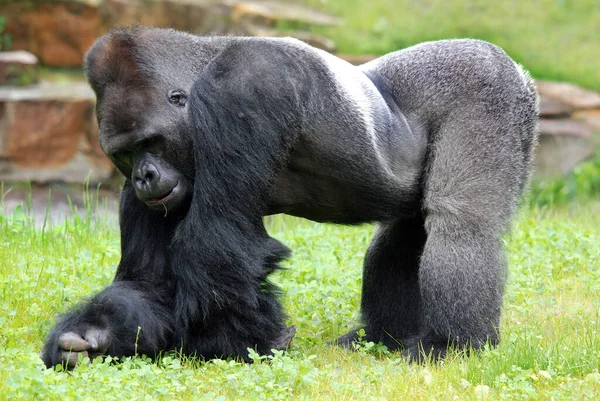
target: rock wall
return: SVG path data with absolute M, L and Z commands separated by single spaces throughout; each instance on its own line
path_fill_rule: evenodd
M 79 184 L 88 177 L 92 184 L 106 181 L 116 172 L 99 147 L 97 122 L 94 113 L 95 96 L 85 82 L 51 83 L 47 82 L 22 87 L 1 85 L 30 83 L 38 78 L 37 61 L 35 56 L 22 52 L 0 52 L 0 181 L 31 181 L 41 183 L 61 181 Z M 63 1 L 32 0 L 0 6 L 0 14 L 8 10 L 14 13 L 10 18 L 16 45 L 34 50 L 48 64 L 80 66 L 82 54 L 99 34 L 110 26 L 135 20 L 158 26 L 173 26 L 179 29 L 194 31 L 193 27 L 225 32 L 232 27 L 246 27 L 246 33 L 259 26 L 266 32 L 279 21 L 308 21 L 325 24 L 335 23 L 330 17 L 312 13 L 300 8 L 277 7 L 275 2 L 188 0 L 108 0 L 100 2 L 93 0 Z M 600 152 L 600 94 L 566 83 L 537 81 L 541 97 L 540 145 L 536 154 L 537 177 L 549 177 L 567 174 L 576 164 Z M 352 63 L 360 64 L 372 60 L 373 56 L 340 56 Z
M 94 93 L 85 82 L 57 83 L 42 82 L 41 84 L 27 87 L 0 87 L 0 181 L 30 181 L 38 183 L 55 182 L 82 182 L 88 177 L 93 184 L 109 179 L 114 170 L 111 164 L 101 151 L 98 142 L 98 130 L 94 112 L 95 100 Z
M 541 96 L 540 113 L 540 138 L 536 158 L 536 177 L 548 177 L 565 175 L 575 166 L 586 159 L 595 155 L 600 151 L 600 94 L 566 83 L 543 81 L 538 81 L 537 85 Z
M 311 33 L 302 27 L 337 24 L 338 19 L 292 3 L 283 5 L 276 1 L 208 0 L 29 0 L 9 1 L 0 5 L 0 14 L 8 18 L 6 32 L 11 35 L 14 50 L 26 50 L 36 55 L 42 64 L 50 66 L 73 67 L 81 66 L 84 53 L 98 37 L 113 27 L 120 25 L 142 24 L 158 27 L 168 27 L 193 33 L 204 34 L 208 33 L 274 36 L 290 34 L 328 51 L 333 51 L 335 46 L 332 41 Z M 281 23 L 300 27 L 291 31 L 278 29 Z

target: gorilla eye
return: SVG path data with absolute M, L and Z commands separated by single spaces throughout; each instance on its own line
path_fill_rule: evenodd
M 169 102 L 179 107 L 183 107 L 187 101 L 187 97 L 184 91 L 182 90 L 171 90 L 168 94 Z

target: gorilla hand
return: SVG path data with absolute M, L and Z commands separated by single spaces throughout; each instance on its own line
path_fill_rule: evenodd
M 44 361 L 49 368 L 59 364 L 68 369 L 74 368 L 80 360 L 80 354 L 82 359 L 87 357 L 91 360 L 106 353 L 109 345 L 109 339 L 110 335 L 108 329 L 100 329 L 96 327 L 91 327 L 80 335 L 72 331 L 64 332 L 55 337 L 55 341 L 50 340 L 46 345 L 44 356 Z

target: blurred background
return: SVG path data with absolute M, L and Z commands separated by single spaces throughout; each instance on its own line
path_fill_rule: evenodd
M 98 131 L 94 113 L 94 95 L 85 82 L 81 67 L 83 54 L 96 38 L 117 25 L 141 24 L 173 28 L 199 34 L 275 36 L 293 36 L 333 53 L 355 64 L 363 63 L 379 55 L 429 40 L 465 37 L 484 39 L 503 47 L 509 55 L 533 74 L 542 96 L 539 146 L 536 158 L 537 169 L 529 202 L 539 206 L 560 204 L 581 198 L 599 197 L 600 190 L 600 0 L 500 0 L 496 1 L 436 0 L 290 0 L 286 1 L 180 0 L 0 0 L 0 179 L 4 213 L 9 214 L 25 202 L 35 214 L 44 215 L 49 204 L 54 218 L 69 214 L 73 206 L 97 201 L 97 193 L 91 198 L 82 191 L 82 186 L 97 189 L 100 197 L 109 200 L 102 205 L 111 213 L 115 211 L 114 204 L 121 179 L 98 147 Z

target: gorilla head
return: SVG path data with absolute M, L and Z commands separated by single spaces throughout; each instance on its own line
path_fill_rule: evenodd
M 88 79 L 97 96 L 97 112 L 100 130 L 100 145 L 114 164 L 133 185 L 137 197 L 151 209 L 167 212 L 185 209 L 191 198 L 194 174 L 194 164 L 191 135 L 189 133 L 187 101 L 194 71 L 193 66 L 174 66 L 168 55 L 157 54 L 152 57 L 145 56 L 143 43 L 131 41 L 131 36 L 121 34 L 117 31 L 98 41 L 86 55 L 86 71 Z M 148 62 L 161 63 L 161 68 L 156 68 Z

